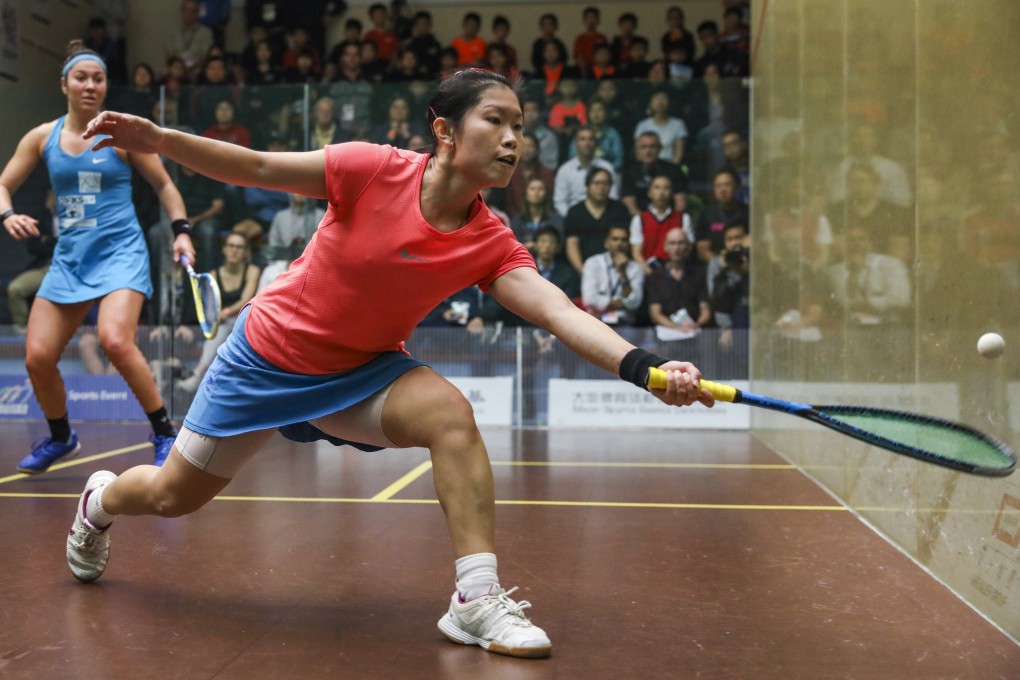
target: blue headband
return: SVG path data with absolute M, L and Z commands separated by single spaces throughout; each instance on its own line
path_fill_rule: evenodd
M 106 74 L 106 65 L 102 58 L 94 54 L 83 53 L 74 57 L 64 65 L 61 74 L 62 78 L 67 76 L 73 66 L 83 61 L 92 60 L 98 62 Z

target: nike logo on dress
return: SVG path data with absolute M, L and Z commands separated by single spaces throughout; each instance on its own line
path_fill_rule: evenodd
M 93 158 L 92 161 L 93 164 L 98 164 L 104 162 L 109 159 L 105 158 Z
M 409 254 L 406 248 L 401 250 L 400 255 L 402 258 L 417 261 L 426 262 L 430 262 L 433 260 L 417 257 Z

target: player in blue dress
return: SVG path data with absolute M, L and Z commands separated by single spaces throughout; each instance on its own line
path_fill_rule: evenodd
M 33 474 L 44 472 L 57 461 L 77 454 L 81 448 L 76 432 L 69 425 L 65 386 L 57 365 L 61 355 L 95 301 L 99 301 L 97 331 L 103 351 L 127 382 L 153 425 L 154 464 L 161 466 L 177 436 L 144 355 L 136 345 L 137 326 L 144 300 L 152 294 L 147 245 L 131 200 L 131 168 L 135 169 L 151 184 L 173 222 L 175 260 L 183 253 L 195 259 L 183 199 L 156 155 L 102 149 L 92 153 L 93 142 L 81 139 L 87 124 L 100 113 L 107 90 L 106 66 L 101 57 L 75 40 L 70 42 L 60 81 L 68 102 L 67 114 L 27 132 L 0 176 L 0 221 L 14 240 L 40 236 L 36 219 L 13 212 L 11 196 L 40 162 L 46 163 L 55 198 L 59 230 L 56 252 L 30 312 L 26 342 L 26 367 L 37 400 L 49 424 L 50 432 L 18 465 L 18 471 Z

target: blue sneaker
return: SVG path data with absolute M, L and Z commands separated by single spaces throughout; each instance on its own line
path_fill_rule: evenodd
M 55 442 L 52 437 L 47 437 L 35 444 L 32 453 L 22 459 L 17 468 L 18 471 L 27 474 L 37 474 L 45 472 L 60 459 L 71 458 L 78 454 L 81 448 L 76 432 L 72 428 L 70 440 L 65 443 Z
M 155 450 L 153 465 L 160 467 L 164 464 L 176 439 L 177 432 L 172 436 L 158 435 L 154 434 L 150 435 L 149 440 L 153 443 Z

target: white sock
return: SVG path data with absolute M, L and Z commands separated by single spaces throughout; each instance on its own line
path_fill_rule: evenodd
M 104 529 L 111 525 L 115 517 L 104 510 L 102 503 L 102 498 L 106 484 L 91 492 L 85 504 L 85 515 L 91 525 L 99 529 Z
M 456 587 L 461 599 L 466 602 L 489 594 L 500 586 L 497 574 L 497 559 L 494 553 L 478 553 L 457 559 L 455 563 L 456 569 Z

